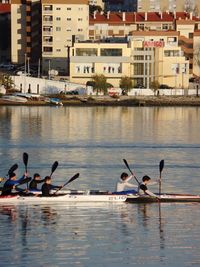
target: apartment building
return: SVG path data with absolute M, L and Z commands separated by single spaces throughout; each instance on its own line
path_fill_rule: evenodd
M 11 5 L 7 3 L 0 3 L 0 62 L 10 62 L 11 60 L 11 55 L 10 51 L 11 47 L 11 40 L 10 36 L 11 32 L 11 15 L 10 17 L 11 11 Z
M 200 30 L 200 17 L 193 16 L 192 12 L 188 13 L 184 12 L 137 12 L 139 13 L 131 12 L 109 12 L 103 13 L 95 12 L 90 18 L 89 36 L 90 40 L 98 40 L 115 37 L 122 38 L 127 36 L 131 36 L 134 31 L 138 31 L 145 32 L 149 31 L 151 36 L 152 31 L 163 31 L 163 33 L 170 31 L 175 31 L 179 32 L 178 39 L 178 44 L 181 48 L 184 53 L 184 56 L 190 61 L 189 67 L 189 71 L 191 75 L 194 73 L 193 66 L 193 44 L 194 40 L 193 36 L 196 31 Z
M 27 60 L 31 64 L 36 64 L 41 56 L 41 15 L 40 0 L 11 0 L 11 59 L 13 63 L 19 64 L 23 63 Z
M 157 81 L 161 84 L 169 84 L 167 85 L 177 88 L 179 87 L 188 88 L 189 73 L 189 62 L 185 57 L 180 47 L 178 47 L 178 39 L 179 33 L 174 31 L 164 33 L 155 31 L 149 32 L 135 31 L 128 39 L 124 39 L 124 42 L 114 42 L 114 39 L 101 42 L 94 42 L 75 43 L 72 52 L 70 60 L 70 80 L 73 82 L 78 82 L 86 84 L 91 79 L 94 74 L 104 74 L 109 82 L 115 87 L 119 86 L 120 79 L 125 75 L 131 78 L 135 86 L 139 84 L 147 88 L 149 88 L 153 81 Z
M 58 71 L 62 75 L 68 75 L 69 69 L 69 58 L 70 48 L 75 41 L 88 39 L 89 17 L 89 9 L 88 0 L 42 0 L 42 56 L 43 70 L 50 71 L 54 69 Z

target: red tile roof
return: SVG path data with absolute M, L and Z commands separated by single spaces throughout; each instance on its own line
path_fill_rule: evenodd
M 9 13 L 11 12 L 11 4 L 4 4 L 0 3 L 0 14 Z
M 173 22 L 174 20 L 178 20 L 180 19 L 185 20 L 189 20 L 190 18 L 190 14 L 185 12 L 175 12 L 177 13 L 170 12 L 139 12 L 119 12 L 101 13 L 97 12 L 95 16 L 97 18 L 94 18 L 94 14 L 90 14 L 90 24 L 92 25 L 96 23 L 120 24 L 128 24 L 148 22 L 148 21 L 153 22 Z M 194 16 L 193 15 L 192 20 L 196 21 L 200 21 L 200 18 Z M 123 19 L 123 15 L 124 17 L 124 22 Z

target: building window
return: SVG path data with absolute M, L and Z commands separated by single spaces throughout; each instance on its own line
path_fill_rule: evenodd
M 77 48 L 76 51 L 76 56 L 97 56 L 97 49 L 93 48 Z
M 62 19 L 60 17 L 56 17 L 56 20 L 59 21 Z
M 72 9 L 68 7 L 67 10 L 71 10 Z
M 122 73 L 122 68 L 120 63 L 106 63 L 108 64 L 104 64 L 103 67 L 103 73 L 106 74 L 115 74 Z
M 61 8 L 60 7 L 56 7 L 56 10 L 61 10 Z
M 134 75 L 144 75 L 144 64 L 142 63 L 135 63 L 134 66 Z
M 76 64 L 75 67 L 75 73 L 78 74 L 85 74 L 94 73 L 94 67 L 93 63 L 78 63 L 80 64 Z
M 67 21 L 71 21 L 71 18 L 67 18 Z
M 114 49 L 108 48 L 110 49 L 105 48 L 107 49 L 101 49 L 100 54 L 102 56 L 112 56 L 110 57 L 115 56 L 122 56 L 122 49 L 116 49 L 112 48 Z
M 78 29 L 78 32 L 82 32 L 84 30 L 82 29 Z
M 56 27 L 56 31 L 61 31 L 61 27 Z

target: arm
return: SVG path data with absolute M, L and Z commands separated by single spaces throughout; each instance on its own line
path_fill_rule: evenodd
M 148 195 L 159 199 L 159 197 L 150 191 L 148 190 L 147 190 L 144 192 Z
M 125 183 L 126 187 L 133 188 L 138 188 L 138 185 L 132 184 L 127 182 Z

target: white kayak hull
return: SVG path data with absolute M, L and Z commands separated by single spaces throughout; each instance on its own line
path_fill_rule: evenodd
M 34 196 L 16 196 L 4 197 L 0 197 L 0 204 L 3 203 L 12 203 L 37 204 L 63 203 L 78 202 L 93 202 L 91 203 L 98 202 L 121 203 L 125 202 L 128 196 L 124 195 L 105 194 L 100 195 L 96 195 L 78 194 L 66 194 L 64 195 L 60 195 L 48 197 Z

